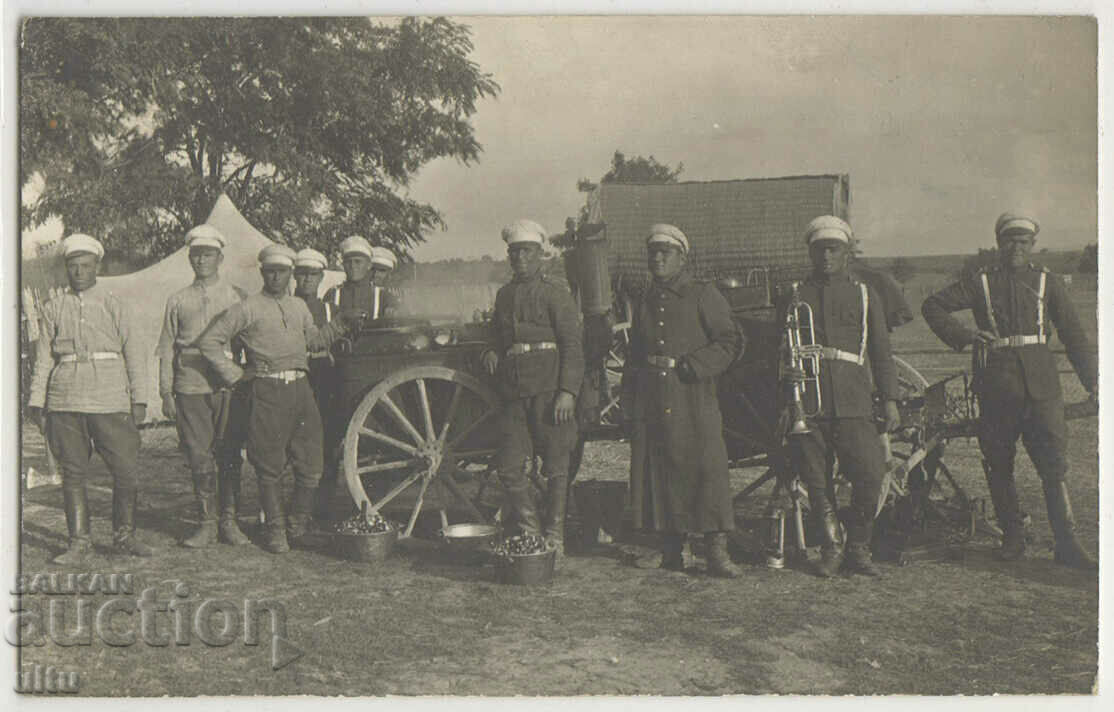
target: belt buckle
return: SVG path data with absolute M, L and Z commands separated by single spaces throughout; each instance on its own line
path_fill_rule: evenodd
M 76 363 L 87 363 L 92 360 L 90 354 L 87 352 L 83 352 L 79 353 L 74 353 Z

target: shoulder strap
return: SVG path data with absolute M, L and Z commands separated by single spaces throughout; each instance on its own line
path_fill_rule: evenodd
M 859 364 L 865 363 L 865 358 L 867 342 L 868 324 L 868 309 L 869 305 L 868 292 L 868 288 L 865 282 L 860 282 L 859 285 L 861 294 L 862 312 L 861 340 L 859 356 Z
M 998 328 L 994 314 L 988 279 L 987 275 L 985 271 L 980 271 L 979 276 L 984 297 L 988 321 L 992 331 L 996 336 L 998 333 Z
M 380 307 L 381 287 L 374 285 L 373 288 L 372 310 L 370 318 L 375 319 L 379 318 Z
M 324 309 L 326 318 L 326 322 L 332 322 L 333 318 L 333 305 L 329 302 L 324 300 L 323 305 Z
M 1039 283 L 1037 295 L 1037 325 L 1039 338 L 1043 341 L 1045 336 L 1044 302 L 1045 296 L 1047 271 L 1041 270 L 1039 277 Z

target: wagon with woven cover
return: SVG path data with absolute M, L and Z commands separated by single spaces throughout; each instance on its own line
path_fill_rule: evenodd
M 582 435 L 573 477 L 586 441 L 621 439 L 622 414 L 617 392 L 625 361 L 632 302 L 648 282 L 644 241 L 648 225 L 664 221 L 681 227 L 693 245 L 690 268 L 697 279 L 716 281 L 746 336 L 746 350 L 718 384 L 729 456 L 735 466 L 766 466 L 766 472 L 737 495 L 739 517 L 748 518 L 791 492 L 792 476 L 782 458 L 785 428 L 779 408 L 777 365 L 783 329 L 773 314 L 777 290 L 807 275 L 811 265 L 802 235 L 808 222 L 822 213 L 848 217 L 850 200 L 849 181 L 845 174 L 767 179 L 657 185 L 602 184 L 589 197 L 587 223 L 565 257 L 567 276 L 584 314 L 587 372 L 580 407 Z M 494 386 L 480 364 L 491 338 L 490 326 L 482 321 L 437 326 L 421 320 L 378 321 L 334 349 L 340 384 L 340 408 L 347 425 L 343 442 L 343 470 L 349 493 L 357 506 L 392 515 L 410 536 L 423 509 L 439 511 L 442 526 L 455 521 L 488 521 L 501 500 L 497 480 L 489 465 L 498 443 L 494 417 L 498 406 Z M 909 364 L 897 359 L 905 426 L 893 444 L 893 495 L 901 496 L 911 481 L 932 492 L 939 472 L 950 479 L 941 458 L 947 437 L 929 434 L 923 412 L 928 383 Z M 858 265 L 859 275 L 882 295 L 888 323 L 894 328 L 912 317 L 893 279 Z

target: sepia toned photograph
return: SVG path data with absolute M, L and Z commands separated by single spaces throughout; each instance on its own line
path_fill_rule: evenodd
M 19 313 L 18 381 L 5 391 L 20 440 L 5 462 L 6 495 L 17 500 L 16 567 L 5 630 L 19 699 L 171 696 L 457 697 L 958 695 L 1070 695 L 1090 702 L 1099 691 L 1099 20 L 1086 15 L 793 15 L 68 17 L 26 14 L 16 24 L 15 160 L 19 238 L 12 314 Z

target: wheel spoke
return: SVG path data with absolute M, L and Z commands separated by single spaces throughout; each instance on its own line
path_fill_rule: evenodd
M 417 445 L 424 444 L 424 439 L 409 419 L 391 398 L 389 394 L 384 393 L 381 398 L 380 402 L 384 404 L 395 419 L 408 433 Z
M 370 437 L 397 448 L 409 454 L 413 455 L 417 455 L 417 449 L 410 445 L 374 430 L 366 428 L 361 428 L 359 432 L 363 435 Z
M 496 410 L 492 409 L 486 412 L 470 424 L 448 444 L 447 449 L 452 450 L 477 428 L 481 424 L 488 420 L 495 414 Z
M 403 537 L 410 537 L 417 518 L 422 506 L 424 499 L 424 495 L 430 482 L 433 477 L 428 477 L 423 479 L 421 487 L 416 501 L 415 506 L 410 515 Z
M 463 387 L 460 383 L 455 383 L 453 394 L 446 411 L 446 415 L 438 439 L 442 444 L 444 443 L 459 403 L 460 397 Z
M 468 511 L 470 515 L 480 522 L 486 522 L 486 519 L 456 481 L 450 473 L 445 473 L 441 478 L 452 494 L 457 497 Z
M 417 379 L 417 384 L 427 440 L 432 442 L 435 437 L 429 398 L 425 381 L 424 379 Z
M 421 462 L 417 459 L 409 459 L 407 460 L 397 461 L 386 463 L 379 463 L 358 467 L 356 471 L 358 475 L 377 472 L 381 472 L 409 467 Z
M 424 476 L 426 472 L 420 470 L 409 476 L 396 486 L 389 491 L 384 497 L 374 504 L 371 509 L 375 512 L 377 512 L 396 497 L 415 483 L 420 478 Z

